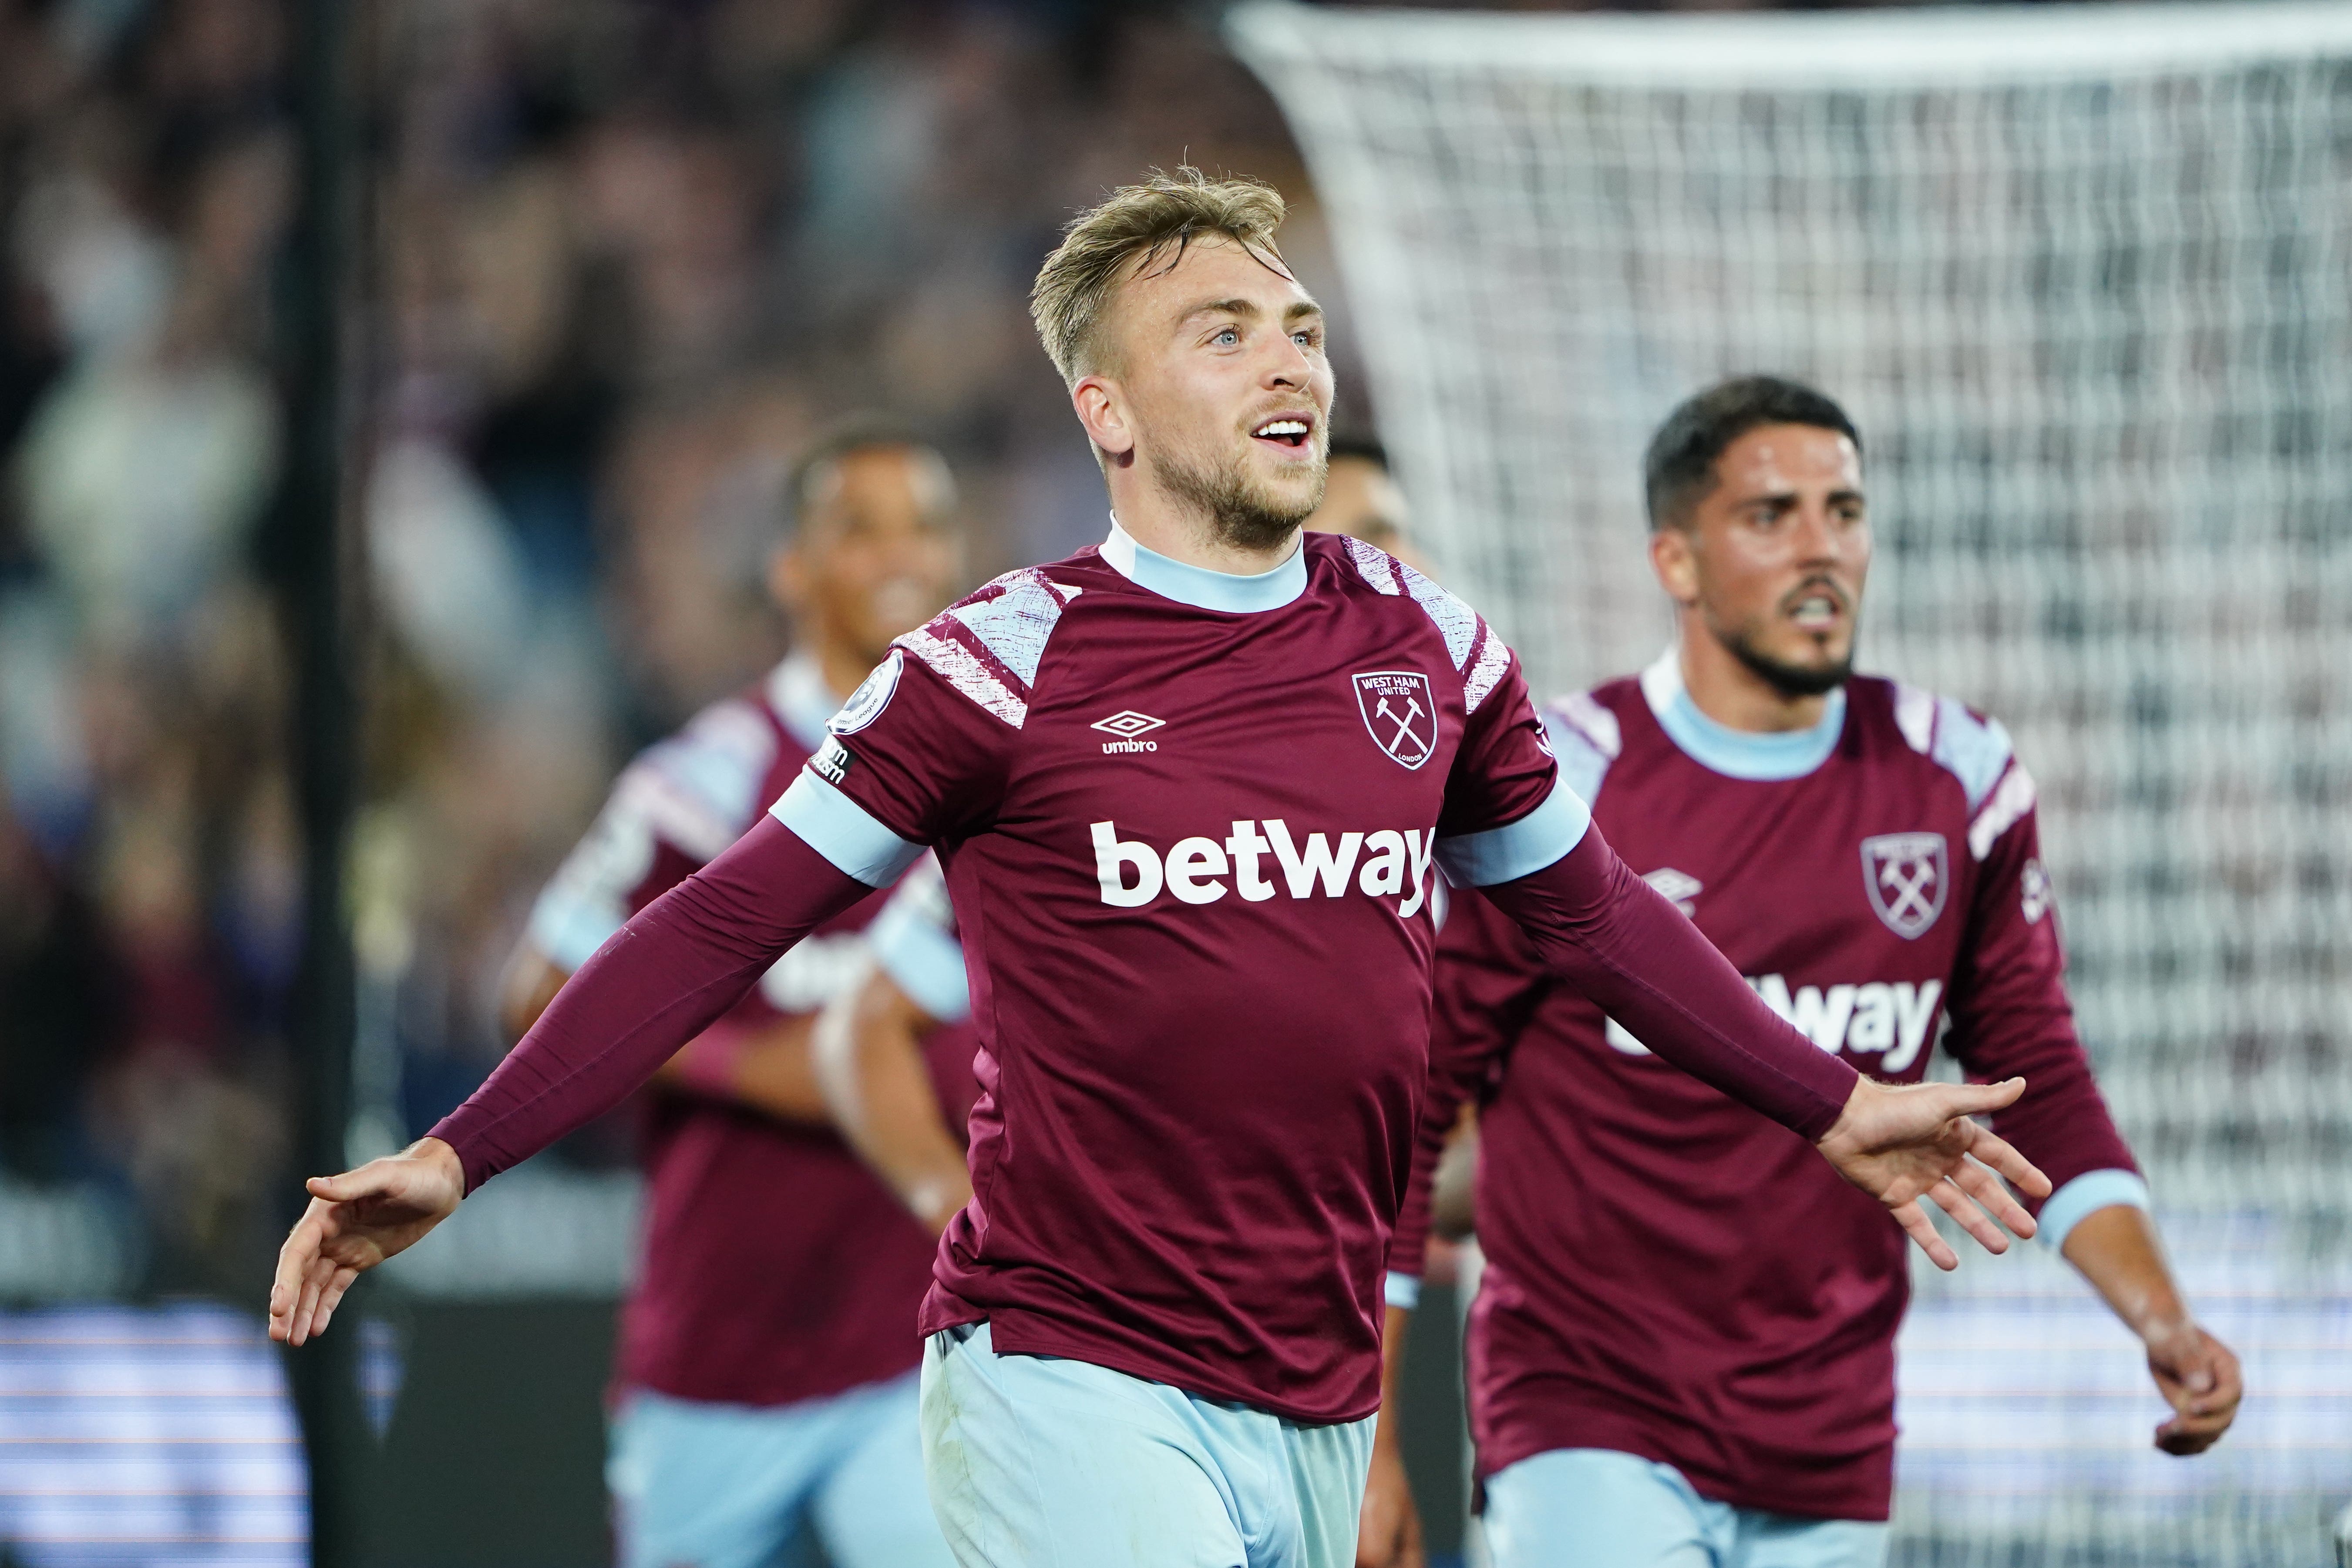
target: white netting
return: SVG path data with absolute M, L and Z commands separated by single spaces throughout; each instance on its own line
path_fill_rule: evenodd
M 2142 1452 L 2158 1411 L 2124 1340 L 2047 1258 L 1977 1266 L 1927 1292 L 1907 1335 L 1899 1562 L 2320 1563 L 2326 1507 L 2352 1490 L 2352 7 L 2259 5 L 1741 16 L 1483 16 L 1260 5 L 1233 13 L 1231 36 L 1292 117 L 1328 215 L 1391 448 L 1447 579 L 1517 643 L 1542 689 L 1638 668 L 1669 634 L 1643 553 L 1638 455 L 1672 404 L 1723 373 L 1773 369 L 1813 381 L 1844 402 L 1864 430 L 1879 552 L 1865 617 L 1864 664 L 1966 699 L 2006 721 L 2042 785 L 2046 847 L 2067 923 L 2077 1005 L 2108 1091 L 2175 1226 L 2206 1313 L 2250 1355 L 2253 1402 L 2223 1450 L 2190 1464 Z M 1938 1353 L 1958 1343 L 2027 1352 L 2011 1364 Z

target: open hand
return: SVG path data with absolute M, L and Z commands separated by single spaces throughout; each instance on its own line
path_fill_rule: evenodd
M 270 1338 L 297 1346 L 322 1331 L 356 1276 L 411 1246 L 457 1208 L 464 1194 L 464 1173 L 455 1150 L 439 1140 L 426 1137 L 397 1155 L 378 1159 L 338 1176 L 310 1178 L 305 1184 L 312 1199 L 282 1247 L 269 1299 Z
M 2146 1336 L 2148 1367 L 2159 1390 L 2176 1414 L 2155 1429 L 2155 1446 L 2170 1455 L 2186 1456 L 2200 1453 L 2220 1439 L 2232 1423 L 2244 1389 L 2239 1362 L 2231 1351 L 2193 1321 L 2183 1321 L 2150 1330 Z
M 2006 1252 L 2008 1240 L 1995 1219 L 2021 1237 L 2032 1237 L 2036 1225 L 1994 1173 L 2039 1198 L 2051 1193 L 2050 1181 L 2010 1144 L 1969 1118 L 2012 1104 L 2024 1090 L 2022 1078 L 1990 1085 L 1916 1084 L 1890 1085 L 1859 1078 L 1840 1119 L 1816 1146 L 1847 1181 L 1879 1199 L 1941 1269 L 1955 1269 L 1959 1259 L 1920 1208 L 1922 1196 L 1935 1202 L 1991 1254 Z

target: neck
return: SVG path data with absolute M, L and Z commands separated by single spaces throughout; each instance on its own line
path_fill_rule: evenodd
M 837 635 L 829 635 L 832 628 L 819 627 L 818 635 L 801 646 L 814 658 L 828 687 L 836 699 L 844 699 L 857 689 L 880 658 Z
M 1679 612 L 1679 665 L 1687 694 L 1702 715 L 1727 728 L 1748 732 L 1769 733 L 1808 730 L 1820 723 L 1827 708 L 1828 695 L 1790 696 L 1771 684 L 1738 658 L 1708 630 L 1698 610 L 1686 608 Z
M 1113 463 L 1106 477 L 1115 516 L 1126 532 L 1143 547 L 1183 564 L 1228 574 L 1252 576 L 1276 569 L 1297 552 L 1301 529 L 1293 526 L 1278 542 L 1263 549 L 1246 549 L 1222 537 L 1207 510 L 1166 492 L 1149 477 L 1140 459 L 1132 455 L 1125 461 Z

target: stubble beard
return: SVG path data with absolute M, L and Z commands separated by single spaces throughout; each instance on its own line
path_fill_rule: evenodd
M 1287 500 L 1272 493 L 1246 472 L 1238 455 L 1221 462 L 1196 466 L 1183 457 L 1155 450 L 1148 458 L 1156 481 L 1169 495 L 1206 513 L 1215 542 L 1243 552 L 1265 552 L 1277 547 L 1293 534 L 1322 502 L 1328 468 L 1318 465 L 1310 494 L 1301 500 Z
M 1823 696 L 1845 685 L 1852 677 L 1854 659 L 1854 644 L 1851 641 L 1843 658 L 1831 663 L 1807 666 L 1788 663 L 1762 650 L 1748 627 L 1730 628 L 1709 626 L 1717 641 L 1745 667 L 1786 700 Z

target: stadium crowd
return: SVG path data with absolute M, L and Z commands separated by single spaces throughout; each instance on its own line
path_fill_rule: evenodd
M 785 634 L 757 583 L 793 453 L 842 408 L 887 406 L 921 424 L 956 467 L 976 582 L 1009 563 L 1055 557 L 1100 532 L 1101 485 L 1024 314 L 1028 277 L 1067 215 L 1142 166 L 1183 161 L 1261 173 L 1293 195 L 1286 249 L 1328 301 L 1338 288 L 1297 160 L 1271 101 L 1210 36 L 1169 6 L 727 1 L 703 5 L 387 0 L 364 11 L 362 519 L 368 563 L 364 796 L 351 863 L 362 990 L 359 1091 L 367 1136 L 392 1149 L 462 1100 L 500 1056 L 496 985 L 534 892 L 587 822 L 621 759 L 773 660 Z M 9 0 L 0 27 L 0 1193 L 100 1193 L 125 1235 L 114 1289 L 251 1294 L 282 1227 L 289 1089 L 282 1015 L 299 937 L 299 864 L 272 501 L 285 435 L 275 384 L 292 166 L 289 11 L 272 0 Z M 625 1129 L 602 1129 L 561 1152 L 590 1164 L 626 1161 Z M 1342 359 L 1343 417 L 1363 417 L 1362 377 Z

